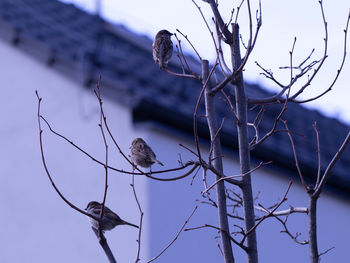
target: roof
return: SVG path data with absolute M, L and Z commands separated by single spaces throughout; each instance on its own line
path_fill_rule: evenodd
M 26 51 L 38 59 L 57 70 L 88 86 L 96 83 L 98 74 L 102 75 L 103 90 L 109 98 L 130 107 L 133 111 L 135 121 L 155 121 L 192 134 L 193 128 L 193 113 L 201 85 L 198 81 L 178 78 L 159 70 L 152 60 L 151 47 L 152 42 L 149 38 L 135 34 L 121 25 L 112 25 L 98 17 L 87 13 L 70 4 L 65 4 L 55 0 L 0 0 L 0 37 Z M 335 119 L 325 117 L 316 111 L 306 109 L 298 104 L 288 104 L 288 109 L 284 116 L 291 130 L 297 134 L 305 134 L 306 138 L 293 135 L 295 142 L 299 160 L 304 175 L 314 177 L 317 173 L 316 138 L 312 125 L 316 120 L 320 134 L 322 169 L 324 169 L 338 149 L 349 130 L 348 126 Z M 272 160 L 279 167 L 296 173 L 295 163 L 290 142 L 286 133 L 280 132 L 271 137 L 253 151 L 252 156 L 260 160 Z M 334 168 L 328 183 L 350 195 L 350 149 L 347 149 Z M 225 115 L 225 120 L 221 135 L 221 141 L 225 146 L 237 149 L 236 129 L 232 121 L 232 115 L 225 104 L 219 98 L 216 104 L 220 122 Z M 274 120 L 281 110 L 282 105 L 270 105 L 265 108 L 264 118 L 259 127 L 259 133 L 263 134 L 270 130 Z M 246 83 L 246 90 L 249 97 L 268 97 L 273 95 L 258 85 Z M 199 136 L 208 137 L 205 118 L 199 118 Z M 249 119 L 253 121 L 260 108 L 249 110 Z M 194 68 L 199 70 L 200 64 L 190 57 L 189 59 Z M 170 66 L 177 68 L 177 64 L 174 59 Z M 204 113 L 203 103 L 199 111 Z M 251 137 L 254 131 L 250 130 Z

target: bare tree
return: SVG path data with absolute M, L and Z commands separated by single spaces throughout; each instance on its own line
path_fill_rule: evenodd
M 201 15 L 211 37 L 217 54 L 215 62 L 211 65 L 199 53 L 186 35 L 179 30 L 176 31 L 192 46 L 201 63 L 201 73 L 192 70 L 182 50 L 180 37 L 176 36 L 178 41 L 176 47 L 182 70 L 179 74 L 168 67 L 164 70 L 170 74 L 178 77 L 195 79 L 201 82 L 202 86 L 194 112 L 194 132 L 195 151 L 183 146 L 192 153 L 196 160 L 181 163 L 180 167 L 146 173 L 139 169 L 122 150 L 109 127 L 100 92 L 100 81 L 98 82 L 95 93 L 100 109 L 100 127 L 106 151 L 105 161 L 100 161 L 61 134 L 54 130 L 40 112 L 41 99 L 38 94 L 38 119 L 42 160 L 47 174 L 54 188 L 63 200 L 75 210 L 89 217 L 94 217 L 76 207 L 63 196 L 53 182 L 46 164 L 43 148 L 41 121 L 46 123 L 50 131 L 69 143 L 76 149 L 104 167 L 105 171 L 105 186 L 102 207 L 105 203 L 108 186 L 108 170 L 111 169 L 130 176 L 143 175 L 152 180 L 168 181 L 179 180 L 202 169 L 205 187 L 201 194 L 218 210 L 218 227 L 210 224 L 184 229 L 196 209 L 196 206 L 172 241 L 157 255 L 147 262 L 153 262 L 167 250 L 176 240 L 183 230 L 188 231 L 196 229 L 209 228 L 215 229 L 220 233 L 222 254 L 226 263 L 235 263 L 233 244 L 246 252 L 249 263 L 258 263 L 258 255 L 256 229 L 265 219 L 273 217 L 283 226 L 283 231 L 297 243 L 310 246 L 310 262 L 317 263 L 323 253 L 319 253 L 317 243 L 317 201 L 334 167 L 350 141 L 349 133 L 322 175 L 321 171 L 320 144 L 316 122 L 314 128 L 317 139 L 319 165 L 314 185 L 307 184 L 299 164 L 293 137 L 294 132 L 290 130 L 284 116 L 289 103 L 304 103 L 315 100 L 329 92 L 336 82 L 343 68 L 346 56 L 346 43 L 350 17 L 350 13 L 346 20 L 344 39 L 344 49 L 339 68 L 329 86 L 320 94 L 314 97 L 302 100 L 298 98 L 312 82 L 323 66 L 328 55 L 328 29 L 322 1 L 319 1 L 321 15 L 324 28 L 324 52 L 320 58 L 312 60 L 313 51 L 297 66 L 294 62 L 295 37 L 290 52 L 290 64 L 287 68 L 290 72 L 289 82 L 284 84 L 270 71 L 256 62 L 263 75 L 281 88 L 280 92 L 268 98 L 251 98 L 247 96 L 243 72 L 257 41 L 262 22 L 261 3 L 255 13 L 251 8 L 250 0 L 243 0 L 237 8 L 233 9 L 229 21 L 224 22 L 218 7 L 218 0 L 205 0 L 212 10 L 213 31 L 199 4 L 192 0 Z M 309 197 L 309 207 L 291 207 L 287 210 L 278 210 L 287 199 L 292 182 L 288 186 L 281 201 L 267 208 L 260 205 L 255 207 L 252 186 L 251 173 L 270 162 L 261 163 L 253 169 L 250 159 L 251 151 L 259 146 L 276 133 L 278 124 L 283 124 L 290 141 L 300 181 Z M 232 175 L 224 174 L 220 136 L 224 120 L 219 126 L 215 103 L 218 94 L 222 95 L 223 100 L 232 115 L 236 125 L 240 168 L 240 174 Z M 288 216 L 295 213 L 306 213 L 309 219 L 309 240 L 301 241 L 289 231 L 287 224 Z M 210 143 L 209 158 L 205 160 L 200 150 L 197 122 L 199 109 L 204 99 L 205 115 L 210 135 Z M 110 137 L 114 145 L 123 157 L 133 168 L 133 172 L 118 169 L 108 165 L 108 146 L 106 140 L 106 134 Z M 280 111 L 269 131 L 261 135 L 258 129 L 264 114 L 263 107 L 272 104 L 280 104 Z M 241 44 L 241 36 L 238 21 L 241 8 L 247 8 L 249 21 L 247 45 Z M 138 250 L 135 262 L 140 261 L 140 255 L 143 211 L 138 200 L 136 191 L 132 182 L 133 191 L 140 213 L 140 228 L 138 238 Z M 254 121 L 250 123 L 247 116 L 248 106 L 263 106 Z M 110 262 L 116 262 L 101 231 L 100 232 L 100 242 Z M 241 230 L 235 233 L 231 232 L 229 220 L 231 217 L 243 220 L 242 226 L 236 226 Z M 243 207 L 243 215 L 231 214 L 226 210 L 230 201 L 236 207 Z M 173 172 L 183 170 L 183 175 L 169 178 L 161 178 L 156 174 Z M 209 187 L 206 180 L 209 173 L 214 175 L 216 181 Z M 255 131 L 254 139 L 248 137 L 248 127 L 253 127 Z M 212 199 L 208 192 L 216 188 L 216 200 Z M 229 46 L 230 54 L 224 54 L 223 45 Z M 231 184 L 240 190 L 239 194 L 229 188 Z M 265 213 L 260 218 L 255 215 L 256 210 Z M 245 54 L 241 56 L 241 46 L 245 47 Z M 300 84 L 298 88 L 292 90 L 296 83 Z M 100 217 L 94 220 L 102 220 L 103 208 Z M 236 233 L 242 236 L 238 241 Z M 256 22 L 252 20 L 256 12 Z M 225 61 L 231 60 L 231 66 Z
M 274 211 L 282 204 L 276 204 L 273 209 L 263 209 L 267 214 L 256 223 L 254 203 L 251 182 L 251 174 L 250 151 L 257 147 L 276 132 L 276 128 L 279 122 L 284 123 L 288 135 L 291 141 L 297 169 L 301 182 L 309 196 L 309 207 L 298 209 L 298 212 L 307 213 L 309 218 L 309 241 L 300 243 L 310 245 L 310 262 L 318 262 L 320 255 L 317 248 L 316 214 L 317 200 L 334 165 L 344 151 L 349 142 L 350 132 L 321 177 L 319 138 L 317 139 L 319 165 L 318 169 L 317 180 L 313 187 L 306 184 L 299 166 L 291 133 L 283 116 L 287 108 L 287 103 L 305 103 L 319 98 L 329 92 L 336 82 L 343 68 L 346 56 L 346 49 L 347 33 L 350 17 L 350 12 L 347 18 L 344 33 L 344 48 L 342 60 L 331 84 L 320 95 L 307 99 L 301 100 L 297 99 L 312 82 L 324 64 L 328 54 L 328 29 L 322 0 L 319 2 L 325 34 L 323 57 L 310 61 L 313 51 L 302 63 L 295 67 L 293 59 L 296 41 L 295 37 L 290 54 L 290 65 L 286 68 L 290 70 L 290 82 L 284 85 L 268 70 L 256 63 L 262 70 L 265 76 L 281 87 L 281 91 L 269 98 L 247 98 L 242 73 L 256 43 L 262 22 L 261 3 L 256 13 L 255 34 L 253 30 L 252 12 L 249 0 L 243 1 L 236 9 L 236 17 L 233 23 L 232 18 L 235 10 L 232 10 L 231 20 L 225 23 L 218 8 L 218 1 L 210 0 L 204 0 L 211 6 L 216 33 L 215 35 L 211 29 L 198 4 L 192 1 L 198 9 L 212 37 L 217 56 L 210 75 L 208 61 L 202 58 L 195 49 L 194 49 L 202 63 L 202 77 L 203 89 L 198 101 L 200 101 L 204 90 L 205 107 L 213 152 L 208 161 L 209 165 L 214 161 L 213 165 L 216 170 L 217 181 L 216 185 L 219 220 L 223 252 L 225 262 L 234 262 L 234 257 L 232 252 L 229 226 L 227 220 L 226 199 L 230 197 L 225 194 L 224 178 L 229 178 L 222 173 L 221 149 L 218 126 L 216 122 L 217 118 L 215 111 L 214 98 L 219 92 L 223 92 L 236 121 L 239 150 L 239 158 L 242 180 L 230 182 L 240 187 L 242 198 L 238 201 L 243 205 L 245 226 L 241 228 L 242 241 L 233 241 L 247 252 L 248 262 L 258 262 L 257 243 L 255 229 L 265 218 L 273 216 L 280 220 L 278 216 L 287 215 L 297 211 L 293 210 L 278 212 Z M 258 135 L 258 127 L 263 117 L 260 111 L 253 124 L 248 122 L 247 113 L 248 105 L 268 105 L 271 104 L 282 104 L 280 113 L 276 118 L 271 130 L 262 136 Z M 249 22 L 248 43 L 245 47 L 245 55 L 241 57 L 239 26 L 237 22 L 240 9 L 245 5 L 248 11 Z M 221 81 L 216 78 L 216 84 L 212 85 L 209 79 L 217 66 L 223 77 Z M 230 51 L 231 67 L 227 66 L 225 55 L 222 48 L 223 45 L 229 45 Z M 224 88 L 233 89 L 235 93 L 235 106 L 224 92 Z M 254 127 L 256 134 L 253 140 L 249 143 L 248 132 L 248 126 Z M 197 147 L 197 156 L 201 158 L 198 143 L 196 124 L 194 134 Z M 289 232 L 286 226 L 286 221 L 281 221 L 286 231 L 293 239 L 297 241 L 296 237 Z M 304 81 L 299 89 L 292 93 L 291 89 L 298 83 Z M 199 75 L 188 69 L 194 78 Z M 305 82 L 305 75 L 311 72 Z M 188 41 L 188 37 L 179 31 Z M 315 131 L 318 137 L 318 132 L 315 124 Z M 289 187 L 283 200 L 284 202 L 289 189 Z

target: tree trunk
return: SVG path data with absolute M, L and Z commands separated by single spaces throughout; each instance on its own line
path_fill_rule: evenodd
M 233 43 L 231 47 L 231 51 L 233 70 L 235 73 L 235 78 L 233 82 L 235 89 L 236 108 L 238 120 L 237 128 L 238 134 L 239 155 L 240 167 L 240 172 L 244 174 L 250 171 L 250 156 L 247 123 L 247 101 L 245 92 L 242 72 L 235 72 L 235 70 L 239 68 L 241 64 L 241 60 L 239 40 L 239 28 L 238 24 L 233 24 Z M 246 232 L 253 228 L 255 224 L 254 204 L 251 181 L 251 175 L 248 174 L 242 178 L 242 190 L 245 225 Z M 248 256 L 248 263 L 258 263 L 258 257 L 256 236 L 256 232 L 254 229 L 247 238 Z
M 205 100 L 206 116 L 210 134 L 211 141 L 213 149 L 213 162 L 212 164 L 217 171 L 223 173 L 222 153 L 219 134 L 217 134 L 218 130 L 215 107 L 214 102 L 214 96 L 210 94 L 210 88 L 209 81 L 204 94 Z M 218 211 L 219 225 L 222 230 L 220 232 L 222 243 L 222 248 L 224 256 L 225 263 L 234 263 L 234 258 L 232 248 L 231 241 L 228 235 L 230 234 L 228 222 L 226 202 L 226 198 L 224 181 L 220 181 L 216 186 L 217 198 Z M 207 60 L 202 60 L 202 69 L 203 85 L 208 78 L 209 72 L 209 65 Z M 216 180 L 219 180 L 221 177 L 216 174 Z
M 310 262 L 313 263 L 318 263 L 319 261 L 319 256 L 317 244 L 317 226 L 316 222 L 317 218 L 317 198 L 311 194 L 309 194 L 309 240 L 310 258 Z

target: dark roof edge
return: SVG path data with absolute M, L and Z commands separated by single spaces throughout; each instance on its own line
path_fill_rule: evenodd
M 133 110 L 133 121 L 136 123 L 147 122 L 156 123 L 162 127 L 168 127 L 191 137 L 193 136 L 193 119 L 188 117 L 187 115 L 183 115 L 166 108 L 159 109 L 160 105 L 155 105 L 152 101 L 146 100 L 140 100 Z M 257 163 L 263 161 L 267 162 L 273 160 L 274 169 L 280 170 L 283 173 L 287 173 L 292 178 L 297 181 L 299 181 L 299 177 L 296 171 L 295 162 L 287 162 L 282 158 L 275 158 L 279 154 L 275 152 L 271 152 L 271 149 L 265 149 L 262 144 L 251 153 L 252 161 Z M 338 182 L 342 179 L 338 177 L 336 178 L 331 176 L 326 185 L 327 191 L 334 192 L 350 199 L 350 183 L 345 180 Z M 220 138 L 226 152 L 230 151 L 236 152 L 238 157 L 238 144 L 234 139 L 234 135 L 226 132 L 222 131 Z M 208 128 L 204 121 L 198 121 L 198 136 L 205 140 L 209 146 L 210 138 Z M 317 171 L 311 166 L 302 165 L 302 168 L 305 175 L 305 180 L 313 183 L 311 174 L 317 174 Z

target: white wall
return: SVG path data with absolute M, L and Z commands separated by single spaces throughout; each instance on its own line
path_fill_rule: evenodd
M 0 131 L 0 205 L 2 209 L 0 244 L 0 262 L 106 262 L 105 256 L 89 226 L 87 218 L 75 212 L 62 201 L 51 186 L 41 163 L 36 115 L 37 103 L 34 90 L 38 90 L 43 99 L 42 112 L 57 131 L 61 132 L 100 160 L 104 160 L 104 146 L 98 126 L 98 105 L 93 93 L 85 89 L 6 43 L 0 42 L 0 73 L 1 78 L 0 117 L 1 122 Z M 201 200 L 200 192 L 203 188 L 202 173 L 198 173 L 191 186 L 192 176 L 177 182 L 160 182 L 138 177 L 135 185 L 145 213 L 144 230 L 142 242 L 142 259 L 148 259 L 154 256 L 172 240 L 197 203 L 199 207 L 187 227 L 199 226 L 208 223 L 217 225 L 216 209 L 195 200 Z M 104 169 L 49 132 L 44 123 L 44 144 L 48 167 L 57 185 L 68 199 L 83 209 L 90 200 L 102 200 Z M 130 110 L 106 99 L 104 105 L 112 131 L 126 153 L 133 138 L 141 136 L 150 144 L 166 168 L 176 167 L 179 152 L 184 160 L 193 159 L 192 155 L 177 145 L 183 143 L 193 148 L 192 138 L 157 126 L 133 125 Z M 325 262 L 342 262 L 347 254 L 346 244 L 350 231 L 347 225 L 350 217 L 349 200 L 342 200 L 330 194 L 323 194 L 319 203 L 319 226 L 320 252 L 335 245 L 337 247 L 323 258 Z M 209 228 L 182 233 L 174 245 L 161 256 L 157 262 L 223 262 L 215 242 L 216 231 Z M 296 245 L 284 234 L 279 233 L 282 227 L 271 218 L 259 226 L 258 234 L 260 262 L 308 262 L 308 247 Z M 110 178 L 107 205 L 128 221 L 138 224 L 138 210 L 130 187 L 131 177 L 110 172 Z M 286 175 L 274 173 L 269 169 L 261 169 L 253 175 L 254 193 L 261 192 L 258 202 L 268 206 L 281 200 L 290 179 Z M 133 262 L 136 251 L 137 230 L 122 226 L 106 234 L 109 243 L 119 262 Z M 306 194 L 296 181 L 285 205 L 303 206 L 307 204 Z M 307 219 L 305 215 L 292 215 L 290 221 L 290 229 L 303 233 L 306 239 Z M 110 163 L 116 167 L 131 170 L 130 166 L 125 163 L 109 140 Z M 230 175 L 238 173 L 238 164 L 233 155 L 225 152 L 225 172 Z M 233 247 L 238 262 L 246 262 L 245 256 L 239 248 Z M 182 173 L 178 172 L 170 175 L 158 175 L 171 177 Z M 233 225 L 240 222 L 231 220 L 231 231 Z M 155 165 L 153 171 L 162 168 Z
M 86 217 L 74 211 L 61 200 L 50 184 L 41 162 L 37 121 L 36 117 L 37 101 L 34 91 L 38 90 L 42 99 L 42 113 L 57 131 L 61 132 L 99 159 L 104 160 L 104 148 L 101 134 L 97 125 L 99 118 L 97 101 L 92 91 L 87 91 L 70 80 L 6 43 L 0 42 L 0 63 L 1 85 L 0 108 L 1 119 L 0 132 L 0 206 L 2 211 L 0 219 L 1 230 L 0 241 L 0 262 L 105 262 L 105 256 L 92 231 Z M 49 132 L 43 123 L 43 135 L 47 164 L 58 187 L 69 200 L 81 208 L 85 208 L 87 203 L 92 200 L 102 200 L 104 183 L 104 169 Z M 107 205 L 114 210 L 124 219 L 138 224 L 138 213 L 130 186 L 131 178 L 111 171 L 107 201 Z M 106 100 L 104 104 L 113 131 L 121 146 L 125 151 L 129 151 L 130 140 L 134 137 L 129 109 Z M 137 230 L 131 227 L 122 226 L 105 235 L 119 262 L 129 262 L 134 258 L 136 249 Z M 131 169 L 121 161 L 115 149 L 110 143 L 110 162 L 119 168 Z M 145 181 L 141 177 L 137 182 L 137 187 L 140 193 L 146 210 L 147 198 Z

